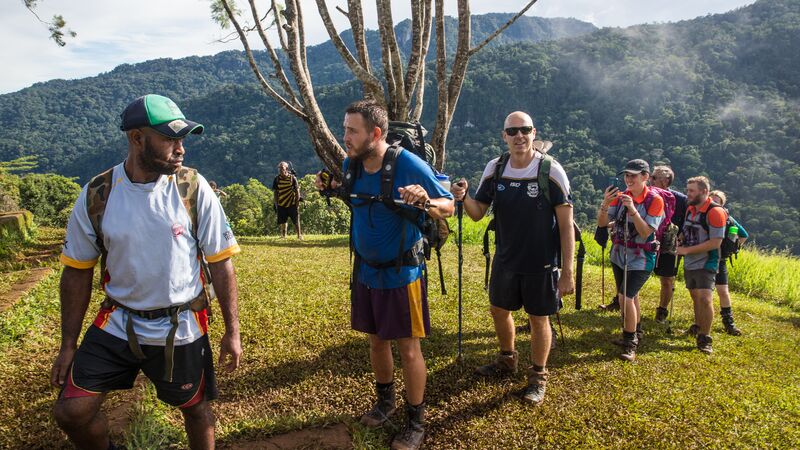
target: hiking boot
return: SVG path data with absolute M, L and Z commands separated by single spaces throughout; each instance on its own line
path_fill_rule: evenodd
M 692 324 L 685 332 L 687 335 L 695 337 L 698 336 L 699 328 L 697 324 Z
M 727 316 L 723 315 L 722 318 L 726 333 L 730 335 L 736 336 L 740 336 L 742 334 L 741 330 L 737 328 L 734 322 L 732 314 Z
M 612 340 L 611 343 L 614 345 L 621 347 L 625 347 L 625 340 L 623 335 L 620 336 L 620 337 Z M 636 345 L 641 344 L 641 343 L 643 339 L 643 330 L 640 329 L 636 331 L 636 335 L 638 344 Z
M 635 360 L 636 355 L 636 351 L 638 347 L 639 342 L 636 333 L 631 333 L 623 332 L 623 351 L 620 355 L 620 359 L 631 362 Z
M 700 351 L 706 354 L 710 354 L 713 353 L 712 344 L 713 340 L 710 336 L 706 335 L 698 334 L 696 339 L 697 347 Z
M 420 448 L 424 439 L 424 426 L 425 404 L 423 403 L 417 406 L 406 405 L 407 421 L 404 429 L 392 440 L 391 447 L 392 450 L 415 450 Z
M 389 386 L 381 386 L 376 383 L 377 401 L 371 410 L 361 416 L 360 423 L 367 427 L 374 428 L 382 426 L 396 410 L 395 401 L 396 392 L 393 381 Z
M 491 363 L 479 367 L 475 369 L 475 373 L 482 376 L 493 377 L 505 376 L 515 374 L 517 370 L 517 353 L 515 350 L 512 355 L 498 354 L 495 360 Z
M 599 305 L 599 309 L 600 309 L 604 311 L 611 312 L 619 311 L 620 309 L 619 303 L 617 297 L 615 297 L 606 305 Z
M 549 371 L 545 368 L 542 372 L 537 371 L 532 367 L 527 368 L 528 383 L 521 397 L 523 401 L 539 405 L 544 399 Z
M 656 322 L 661 324 L 665 323 L 668 316 L 668 310 L 665 308 L 660 306 L 656 308 L 655 320 Z

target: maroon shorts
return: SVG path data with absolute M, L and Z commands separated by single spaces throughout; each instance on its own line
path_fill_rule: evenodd
M 355 289 L 351 298 L 351 328 L 365 333 L 377 335 L 380 339 L 387 340 L 414 337 L 426 337 L 430 332 L 430 322 L 427 298 L 427 290 L 424 280 L 419 279 L 405 286 L 391 289 L 372 289 L 361 283 L 356 283 Z

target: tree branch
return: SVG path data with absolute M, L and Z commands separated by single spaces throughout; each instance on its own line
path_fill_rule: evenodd
M 221 0 L 227 15 L 231 22 L 234 26 L 245 49 L 248 61 L 257 79 L 264 90 L 284 108 L 295 115 L 304 120 L 308 118 L 307 114 L 294 106 L 273 89 L 272 87 L 262 75 L 256 63 L 251 49 L 245 33 L 237 20 L 228 0 Z
M 421 57 L 421 67 L 418 73 L 418 78 L 416 82 L 416 96 L 414 109 L 410 119 L 414 121 L 419 121 L 421 117 L 424 104 L 423 104 L 425 88 L 426 66 L 427 55 L 429 48 L 433 14 L 431 10 L 432 0 L 424 0 L 423 13 L 423 29 Z
M 286 95 L 290 96 L 292 105 L 298 109 L 302 109 L 302 105 L 298 101 L 294 91 L 283 69 L 279 59 L 266 34 L 261 24 L 261 20 L 258 19 L 258 14 L 257 7 L 255 4 L 255 0 L 249 0 L 249 2 L 252 14 L 255 21 L 255 25 L 263 44 L 267 50 L 276 72 L 276 76 L 280 81 Z M 279 13 L 271 8 L 270 7 L 270 11 L 272 11 L 276 17 Z M 268 10 L 267 15 L 270 14 Z
M 480 50 L 492 40 L 504 31 L 511 25 L 520 17 L 530 8 L 538 1 L 536 0 L 531 0 L 523 9 L 508 21 L 508 22 L 498 29 L 477 46 L 470 49 L 469 54 L 470 56 L 474 54 Z
M 391 72 L 385 74 L 388 83 L 391 79 L 389 99 L 390 103 L 389 113 L 389 117 L 395 120 L 405 120 L 407 116 L 407 110 L 408 104 L 403 83 L 403 68 L 394 29 L 394 24 L 392 16 L 390 0 L 376 0 L 378 19 L 383 52 L 386 54 L 384 58 L 384 68 Z

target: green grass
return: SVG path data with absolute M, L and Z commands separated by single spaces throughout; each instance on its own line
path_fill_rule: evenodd
M 456 246 L 449 243 L 442 251 L 448 295 L 440 295 L 436 269 L 431 269 L 430 304 L 433 334 L 422 342 L 429 374 L 427 396 L 429 422 L 426 448 L 800 448 L 800 321 L 796 309 L 734 291 L 733 302 L 737 323 L 744 332 L 743 337 L 724 336 L 718 314 L 713 329 L 715 354 L 708 356 L 698 353 L 689 338 L 668 334 L 652 320 L 659 285 L 652 279 L 642 292 L 645 338 L 637 362 L 630 364 L 617 360 L 618 349 L 608 342 L 619 333 L 619 316 L 599 312 L 595 306 L 601 303 L 599 265 L 586 264 L 584 278 L 584 310 L 574 311 L 574 298 L 568 298 L 562 316 L 565 339 L 550 357 L 551 378 L 545 403 L 537 408 L 520 403 L 513 394 L 524 386 L 524 373 L 505 381 L 478 380 L 471 369 L 490 360 L 497 349 L 483 285 L 483 258 L 479 244 L 464 246 L 464 362 L 456 362 L 457 298 Z M 305 427 L 344 421 L 350 428 L 356 448 L 386 448 L 401 419 L 380 430 L 366 430 L 354 421 L 373 401 L 373 381 L 366 337 L 349 329 L 348 254 L 346 237 L 309 236 L 304 242 L 271 238 L 241 238 L 243 253 L 235 259 L 240 295 L 240 313 L 244 352 L 241 369 L 232 374 L 219 374 L 221 398 L 214 403 L 220 444 L 256 439 Z M 0 318 L 0 384 L 15 394 L 0 398 L 0 448 L 69 447 L 48 414 L 57 392 L 47 387 L 50 365 L 58 347 L 57 272 Z M 179 413 L 157 403 L 149 390 L 135 409 L 134 419 L 126 435 L 139 449 L 185 444 Z M 691 325 L 691 300 L 683 288 L 676 290 L 674 330 Z M 529 364 L 528 335 L 517 336 L 522 368 Z M 211 328 L 212 345 L 216 353 L 222 329 L 219 313 Z M 396 378 L 402 393 L 402 373 L 396 368 Z M 99 297 L 93 301 L 89 316 L 95 312 Z

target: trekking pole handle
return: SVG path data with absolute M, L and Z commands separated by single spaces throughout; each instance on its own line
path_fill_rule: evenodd
M 417 202 L 409 204 L 400 199 L 392 199 L 393 202 L 398 205 L 407 205 L 415 207 L 423 210 L 427 212 L 431 209 L 437 208 L 437 205 L 431 203 L 429 199 L 424 202 Z M 370 200 L 374 201 L 383 202 L 385 198 L 379 195 L 375 196 L 363 194 L 351 194 L 348 196 L 352 199 Z

